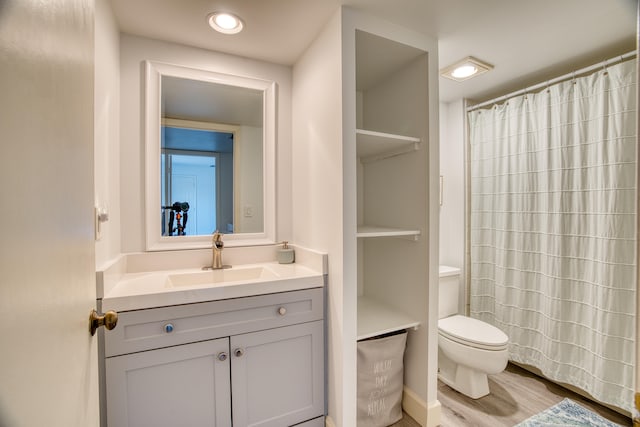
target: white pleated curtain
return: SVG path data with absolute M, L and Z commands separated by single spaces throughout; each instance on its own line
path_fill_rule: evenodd
M 510 360 L 538 367 L 548 378 L 578 386 L 600 401 L 630 410 L 633 398 L 636 281 L 635 273 L 636 146 L 636 71 L 634 59 L 574 80 L 557 84 L 537 93 L 514 97 L 504 104 L 468 113 L 471 172 L 471 256 L 471 315 L 499 327 L 509 335 Z

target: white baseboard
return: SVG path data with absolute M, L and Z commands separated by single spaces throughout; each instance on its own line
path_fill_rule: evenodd
M 435 427 L 441 425 L 441 406 L 440 401 L 436 400 L 428 405 L 427 414 L 427 420 L 426 427 Z
M 423 400 L 414 392 L 405 386 L 403 390 L 403 396 L 402 405 L 404 411 L 422 426 L 429 427 L 435 427 L 440 425 L 441 419 L 441 406 L 439 401 L 437 400 L 428 404 Z
M 441 419 L 441 403 L 437 400 L 428 404 L 423 400 L 414 392 L 405 386 L 403 389 L 403 393 L 402 406 L 404 411 L 422 426 L 427 427 L 436 427 L 440 425 Z M 336 427 L 335 423 L 331 417 L 327 415 L 325 418 L 325 427 Z
M 325 418 L 325 426 L 328 427 L 336 427 L 336 425 L 330 416 L 327 415 Z

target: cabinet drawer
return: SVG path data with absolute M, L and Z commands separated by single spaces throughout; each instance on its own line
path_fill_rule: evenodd
M 323 319 L 323 288 L 305 290 L 232 299 L 125 312 L 119 313 L 118 326 L 105 334 L 105 356 L 107 357 L 216 338 Z

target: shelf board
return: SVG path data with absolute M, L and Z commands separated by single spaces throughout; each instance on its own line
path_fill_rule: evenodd
M 420 230 L 402 229 L 386 227 L 371 226 L 365 225 L 359 225 L 357 229 L 357 237 L 360 238 L 387 237 L 411 237 L 417 240 L 417 237 L 421 234 Z
M 360 340 L 377 336 L 388 333 L 411 328 L 417 329 L 421 323 L 399 311 L 392 309 L 377 301 L 361 295 L 357 302 L 357 340 Z
M 372 161 L 397 155 L 406 153 L 412 151 L 417 150 L 420 142 L 420 138 L 359 129 L 356 129 L 356 149 L 357 155 L 363 162 Z

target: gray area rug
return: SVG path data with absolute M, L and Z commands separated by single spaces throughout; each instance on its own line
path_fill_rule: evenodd
M 611 427 L 621 427 L 620 425 L 612 422 L 569 399 L 565 398 L 563 401 L 537 414 L 518 424 L 516 427 Z

